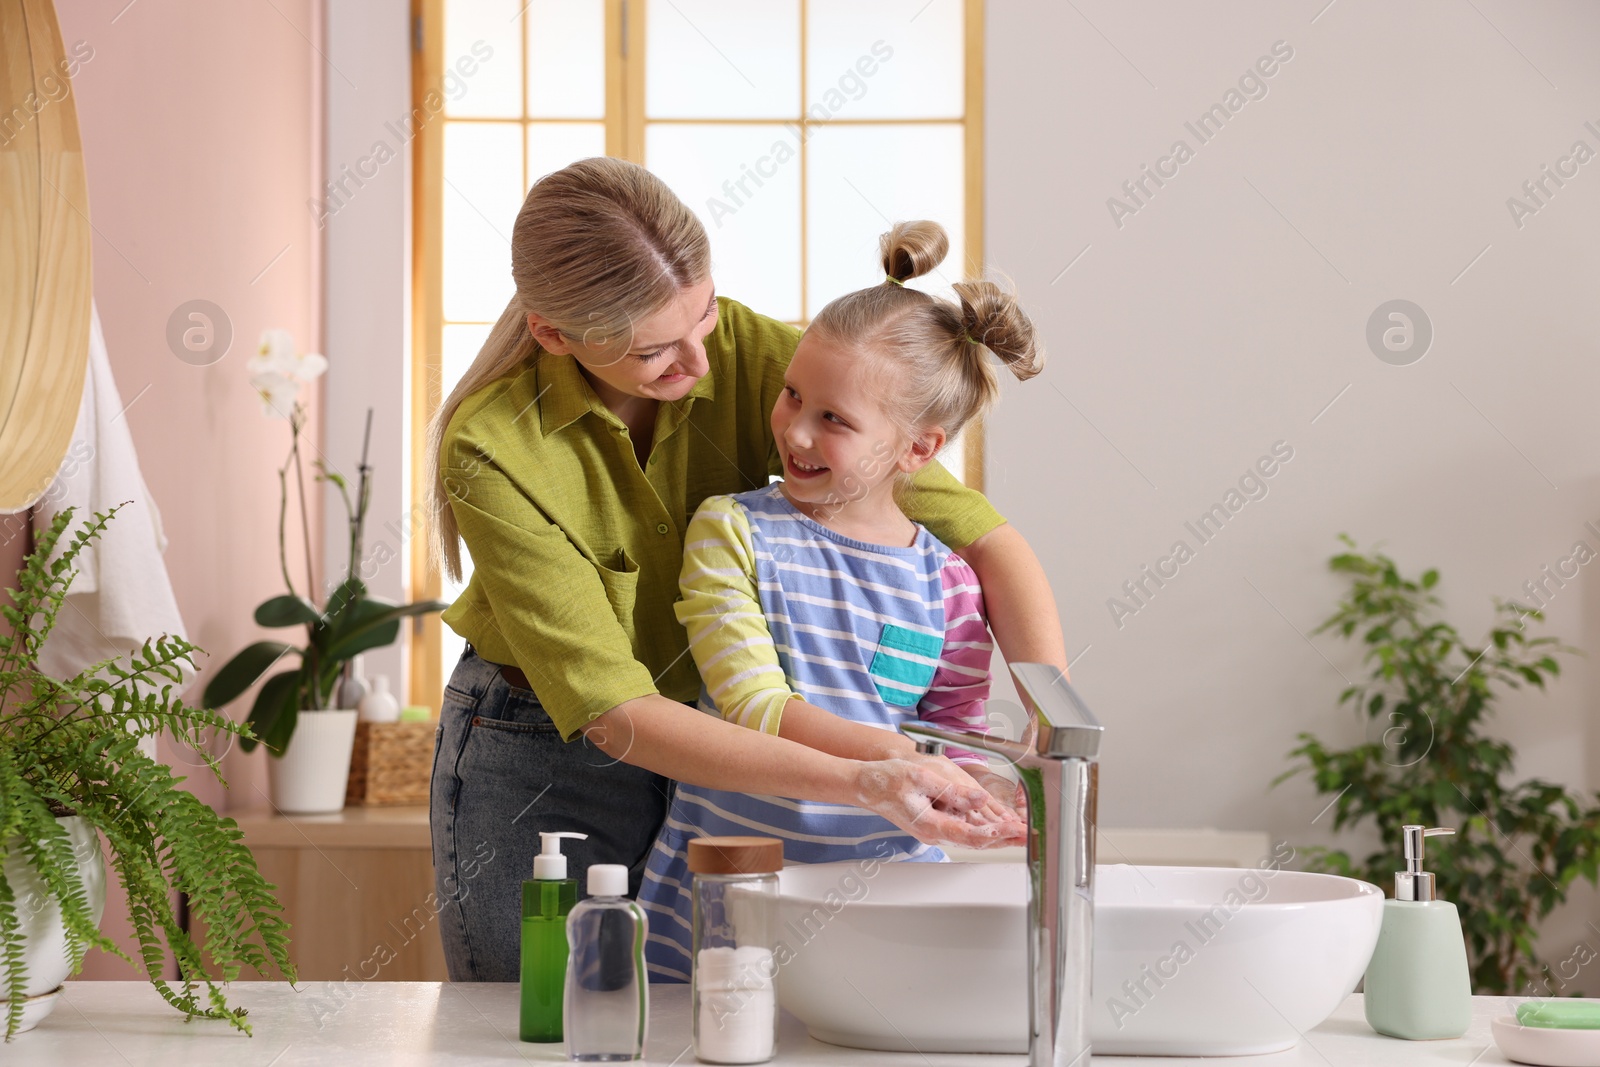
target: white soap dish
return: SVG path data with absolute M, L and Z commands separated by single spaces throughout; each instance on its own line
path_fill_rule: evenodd
M 1600 1063 L 1600 1029 L 1564 1029 L 1522 1026 L 1515 1016 L 1497 1016 L 1491 1020 L 1491 1029 L 1495 1042 L 1504 1055 L 1515 1062 L 1543 1067 L 1592 1067 Z

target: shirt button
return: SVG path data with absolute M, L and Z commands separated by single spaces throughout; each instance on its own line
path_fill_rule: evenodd
M 664 535 L 668 533 L 669 529 L 668 525 L 664 523 L 657 524 L 657 533 Z

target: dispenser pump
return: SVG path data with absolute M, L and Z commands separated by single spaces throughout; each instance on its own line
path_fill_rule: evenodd
M 1425 828 L 1420 825 L 1404 825 L 1402 829 L 1406 871 L 1396 872 L 1395 899 L 1402 901 L 1429 902 L 1436 899 L 1434 874 L 1424 870 L 1424 842 L 1426 837 L 1455 834 L 1454 828 Z
M 535 857 L 533 875 L 534 880 L 566 880 L 568 867 L 567 858 L 561 851 L 561 838 L 570 838 L 587 840 L 588 834 L 576 832 L 540 832 L 541 844 L 541 853 Z

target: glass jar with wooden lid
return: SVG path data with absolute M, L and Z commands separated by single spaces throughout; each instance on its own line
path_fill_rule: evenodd
M 764 837 L 701 837 L 688 842 L 688 866 L 693 876 L 693 943 L 692 986 L 695 1052 L 702 1062 L 720 1064 L 755 1064 L 772 1059 L 776 1051 L 778 1010 L 775 991 L 778 908 L 778 872 L 783 864 L 782 841 Z

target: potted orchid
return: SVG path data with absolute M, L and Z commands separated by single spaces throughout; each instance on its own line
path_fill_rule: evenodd
M 337 812 L 343 807 L 357 716 L 356 708 L 339 706 L 340 683 L 355 655 L 396 641 L 402 619 L 443 609 L 448 604 L 435 599 L 400 605 L 369 595 L 358 574 L 365 520 L 370 497 L 370 470 L 365 443 L 353 499 L 350 481 L 319 459 L 314 462 L 314 481 L 332 483 L 344 504 L 350 529 L 349 562 L 344 580 L 318 603 L 311 568 L 312 554 L 301 440 L 307 417 L 300 391 L 328 368 L 327 359 L 316 353 L 298 353 L 289 332 L 277 328 L 264 332 L 258 353 L 246 365 L 267 416 L 289 421 L 291 444 L 280 471 L 279 555 L 285 592 L 264 600 L 253 613 L 257 625 L 270 628 L 304 628 L 304 639 L 299 645 L 265 639 L 248 645 L 224 665 L 205 687 L 205 705 L 219 709 L 264 678 L 246 719 L 254 736 L 240 740 L 246 752 L 263 742 L 275 758 L 268 763 L 275 805 L 291 813 Z M 298 499 L 307 568 L 304 596 L 296 588 L 287 560 L 287 518 L 291 476 Z M 369 408 L 366 437 L 370 442 L 371 412 Z

